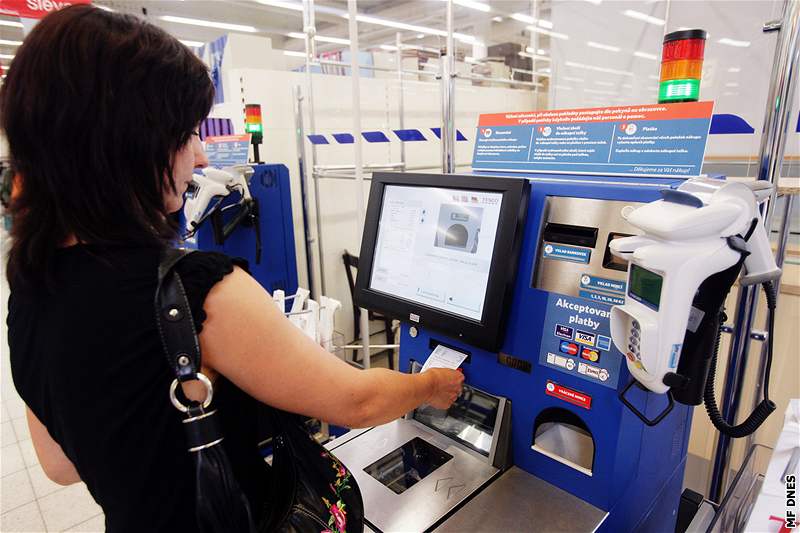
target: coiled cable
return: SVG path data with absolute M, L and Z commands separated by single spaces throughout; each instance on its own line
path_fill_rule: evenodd
M 763 379 L 763 399 L 743 422 L 737 425 L 729 425 L 720 412 L 715 397 L 715 379 L 716 367 L 722 332 L 722 326 L 727 319 L 724 312 L 721 312 L 720 327 L 718 331 L 707 380 L 704 392 L 704 402 L 707 413 L 714 426 L 722 433 L 732 438 L 740 438 L 753 434 L 776 408 L 776 404 L 769 399 L 769 384 L 773 355 L 774 323 L 775 319 L 777 296 L 775 287 L 770 280 L 762 284 L 766 296 L 769 316 L 768 320 L 767 357 Z

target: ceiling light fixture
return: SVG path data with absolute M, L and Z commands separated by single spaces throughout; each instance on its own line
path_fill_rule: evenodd
M 665 26 L 665 20 L 664 20 L 638 11 L 627 9 L 622 14 L 628 17 L 635 19 L 654 25 L 661 26 Z
M 726 37 L 718 40 L 717 43 L 735 47 L 748 47 L 752 44 L 748 41 L 742 41 L 731 39 Z
M 735 82 L 729 82 L 724 84 L 727 87 L 734 88 L 739 87 L 739 83 Z
M 305 58 L 306 56 L 307 55 L 303 52 L 297 51 L 290 51 L 287 50 L 283 51 L 283 54 L 287 56 L 294 57 Z
M 0 26 L 5 26 L 9 27 L 22 28 L 24 27 L 22 23 L 13 21 L 1 20 L 0 21 Z
M 13 60 L 15 56 L 14 55 L 4 54 L 0 54 L 0 59 L 4 59 Z
M 600 5 L 602 2 L 602 0 L 583 0 L 586 1 L 588 3 L 590 3 L 596 5 Z
M 386 51 L 396 51 L 398 50 L 397 46 L 385 44 L 381 44 L 380 46 L 379 44 L 379 48 Z
M 460 6 L 484 12 L 491 12 L 491 7 L 487 4 L 472 0 L 453 0 L 453 3 Z
M 189 47 L 197 48 L 201 47 L 205 44 L 204 42 L 180 39 L 179 41 L 183 44 Z
M 612 87 L 616 85 L 615 83 L 606 81 L 595 81 L 595 84 L 599 86 Z
M 633 51 L 633 55 L 640 58 L 652 60 L 656 60 L 656 62 L 659 58 L 658 55 L 640 51 Z
M 282 8 L 302 12 L 303 10 L 302 4 L 277 0 L 254 0 L 263 5 Z
M 13 46 L 18 46 L 22 45 L 22 41 L 18 41 L 10 40 L 0 39 L 0 45 Z
M 494 16 L 492 20 L 496 22 L 502 22 L 504 20 L 502 16 L 496 16 L 495 18 Z
M 742 70 L 741 69 L 740 67 L 731 67 L 727 69 L 727 72 L 732 73 L 738 73 Z
M 600 43 L 592 41 L 587 41 L 587 46 L 598 49 L 614 52 L 620 52 L 622 48 L 614 46 Z
M 536 26 L 530 25 L 526 27 L 529 31 L 542 34 L 547 35 L 553 38 L 564 40 L 568 40 L 569 36 L 563 33 L 555 32 L 542 28 Z
M 168 15 L 166 16 L 161 16 L 160 19 L 169 22 L 197 26 L 224 29 L 232 31 L 238 31 L 248 33 L 255 33 L 259 31 L 253 26 L 226 23 L 197 19 L 182 17 Z
M 565 76 L 564 75 L 561 79 L 566 80 L 564 81 L 569 81 L 577 83 L 584 83 L 586 79 L 581 78 Z

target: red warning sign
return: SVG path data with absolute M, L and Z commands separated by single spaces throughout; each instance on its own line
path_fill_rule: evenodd
M 587 395 L 560 385 L 548 380 L 546 384 L 546 394 L 558 398 L 574 405 L 582 407 L 590 410 L 592 398 Z

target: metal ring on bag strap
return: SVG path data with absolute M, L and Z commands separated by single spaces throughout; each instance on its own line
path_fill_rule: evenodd
M 195 374 L 195 379 L 202 382 L 206 389 L 206 397 L 201 406 L 205 409 L 210 405 L 213 397 L 213 385 L 209 378 L 199 372 Z M 170 387 L 169 394 L 171 402 L 175 408 L 184 413 L 188 412 L 189 408 L 178 400 L 176 396 L 176 393 L 179 381 L 174 379 Z

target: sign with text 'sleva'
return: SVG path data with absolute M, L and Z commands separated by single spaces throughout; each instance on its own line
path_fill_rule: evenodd
M 688 177 L 700 175 L 714 102 L 690 102 L 684 103 L 488 114 L 480 115 L 473 157 L 473 169 L 478 170 L 493 170 L 590 174 Z
M 73 4 L 88 4 L 91 0 L 0 0 L 0 14 L 13 16 L 17 16 L 21 18 L 38 19 L 42 18 L 51 12 L 58 10 Z

